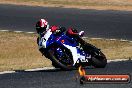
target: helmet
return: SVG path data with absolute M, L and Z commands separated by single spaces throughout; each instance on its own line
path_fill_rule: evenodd
M 36 29 L 37 33 L 42 33 L 47 30 L 49 29 L 49 25 L 47 21 L 44 19 L 40 19 L 36 24 Z

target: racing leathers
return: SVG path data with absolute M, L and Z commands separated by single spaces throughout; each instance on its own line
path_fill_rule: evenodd
M 71 37 L 71 38 L 76 40 L 77 43 L 78 41 L 78 45 L 79 47 L 79 43 L 82 42 L 80 40 L 80 36 L 81 38 L 84 34 L 84 31 L 78 32 L 76 29 L 72 28 L 68 28 L 67 32 L 65 27 L 51 26 L 50 29 L 49 29 L 46 31 L 42 33 L 39 33 L 39 35 L 37 39 L 37 43 L 39 47 L 39 51 L 43 54 L 41 55 L 45 55 L 48 59 L 48 54 L 47 56 L 45 52 L 47 51 L 45 47 L 42 46 L 43 37 L 47 35 L 49 34 L 47 33 L 52 33 L 56 35 L 62 34 L 61 33 L 66 31 L 66 35 L 70 37 Z M 51 32 L 48 32 L 49 31 Z

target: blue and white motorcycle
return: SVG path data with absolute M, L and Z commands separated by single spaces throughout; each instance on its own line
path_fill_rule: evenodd
M 52 33 L 50 29 L 44 34 L 44 35 L 41 39 L 41 43 L 43 47 L 43 55 L 44 55 L 52 61 L 52 65 L 57 68 L 60 68 L 64 70 L 69 70 L 77 68 L 81 65 L 82 66 L 91 66 L 91 65 L 98 68 L 104 68 L 106 66 L 107 62 L 106 56 L 100 51 L 101 50 L 92 45 L 86 42 L 80 37 L 78 37 L 78 38 L 80 42 L 76 42 L 76 39 L 72 38 L 68 36 L 63 32 L 60 33 L 56 35 Z

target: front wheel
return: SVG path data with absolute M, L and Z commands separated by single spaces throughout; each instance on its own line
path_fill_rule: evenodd
M 55 46 L 51 46 L 49 50 L 48 51 L 50 58 L 53 64 L 54 67 L 54 64 L 56 68 L 57 67 L 58 69 L 58 67 L 62 69 L 63 70 L 72 70 L 73 68 L 73 62 L 72 55 L 69 49 L 65 48 L 66 47 Z
M 60 66 L 54 62 L 52 60 L 52 66 L 54 66 L 56 68 L 60 68 Z

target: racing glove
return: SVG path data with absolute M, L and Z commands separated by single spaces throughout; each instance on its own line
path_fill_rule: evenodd
M 84 31 L 80 31 L 82 32 L 79 32 L 79 36 L 82 37 L 84 35 Z

